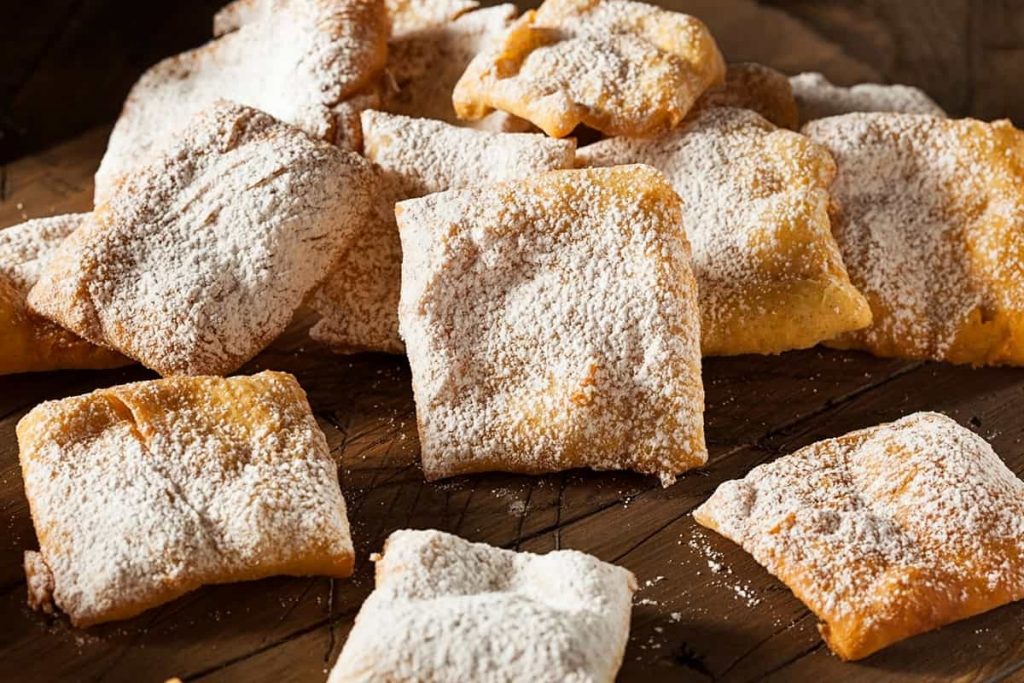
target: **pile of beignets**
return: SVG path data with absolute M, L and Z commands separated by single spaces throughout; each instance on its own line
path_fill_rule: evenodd
M 513 4 L 479 9 L 475 0 L 236 0 L 215 15 L 213 41 L 151 67 L 131 90 L 98 171 L 92 212 L 30 221 L 0 232 L 0 373 L 141 364 L 168 378 L 40 405 L 19 426 L 23 471 L 42 550 L 25 559 L 33 605 L 64 610 L 80 625 L 130 616 L 202 584 L 276 574 L 351 573 L 351 541 L 338 481 L 301 388 L 282 373 L 225 379 L 302 320 L 311 341 L 342 354 L 367 351 L 405 354 L 411 367 L 424 474 L 428 480 L 487 471 L 542 473 L 577 468 L 628 469 L 658 476 L 664 485 L 706 461 L 701 356 L 776 353 L 822 345 L 892 357 L 980 365 L 1024 365 L 1024 134 L 1010 123 L 948 118 L 923 92 L 906 86 L 835 86 L 819 74 L 785 76 L 763 64 L 727 64 L 709 30 L 698 18 L 630 0 L 549 0 L 519 17 Z M 1024 509 L 1024 487 L 985 444 L 945 417 L 925 415 L 817 448 L 725 485 L 698 513 L 698 519 L 741 543 L 799 593 L 826 624 L 825 637 L 840 657 L 860 658 L 898 639 L 1024 596 L 1022 524 L 1000 517 L 984 538 L 954 521 Z M 511 679 L 611 680 L 621 663 L 635 581 L 629 573 L 580 554 L 551 557 L 553 574 L 575 573 L 598 593 L 572 594 L 590 623 L 569 618 L 528 583 L 548 560 L 399 531 L 378 567 L 378 590 L 367 604 L 332 680 L 383 678 L 471 681 L 482 661 Z M 865 595 L 866 578 L 843 565 L 865 561 L 853 530 L 812 552 L 793 554 L 774 534 L 771 515 L 845 514 L 857 525 L 867 514 L 794 487 L 762 494 L 757 520 L 742 491 L 803 481 L 798 458 L 823 458 L 845 481 L 837 496 L 910 505 L 926 493 L 876 491 L 851 468 L 888 452 L 888 468 L 955 492 L 964 483 L 947 462 L 922 455 L 934 447 L 982 454 L 968 494 L 942 518 L 944 537 L 973 534 L 954 557 L 938 543 L 888 556 L 882 569 L 912 584 L 918 562 L 952 586 L 926 620 L 917 601 Z M 517 669 L 516 659 L 455 651 L 495 627 L 469 618 L 483 608 L 539 628 L 516 636 L 523 651 L 556 639 L 565 649 Z M 1018 572 L 988 591 L 971 578 L 988 569 L 978 547 L 999 547 Z M 455 600 L 482 591 L 473 562 L 498 575 L 525 573 L 476 607 Z M 68 459 L 88 471 L 89 502 L 61 508 L 73 478 Z M 922 536 L 913 521 L 893 515 L 892 539 L 913 545 Z M 373 638 L 396 623 L 389 637 L 413 653 L 407 662 Z M 167 485 L 175 491 L 160 516 L 144 502 Z M 419 573 L 390 559 L 403 553 L 428 563 Z M 115 460 L 137 469 L 146 489 L 121 473 Z M 278 519 L 252 507 L 273 504 L 285 510 Z M 827 533 L 808 521 L 793 536 Z M 236 495 L 203 477 L 234 482 Z M 117 529 L 97 540 L 93 523 Z M 969 582 L 963 605 L 951 592 Z M 125 555 L 120 540 L 146 552 Z M 418 647 L 406 638 L 431 633 Z

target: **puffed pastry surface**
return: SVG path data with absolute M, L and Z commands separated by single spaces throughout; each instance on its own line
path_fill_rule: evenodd
M 310 330 L 310 337 L 340 353 L 371 351 L 402 353 L 405 348 L 397 330 L 402 255 L 393 206 L 399 201 L 449 189 L 516 179 L 544 171 L 573 168 L 575 145 L 572 140 L 555 140 L 539 134 L 492 133 L 461 128 L 438 121 L 400 116 L 369 110 L 362 113 L 365 154 L 380 171 L 382 185 L 377 194 L 378 203 L 372 223 L 359 232 L 310 302 L 320 318 Z
M 384 0 L 237 0 L 220 11 L 214 21 L 215 39 L 199 48 L 165 59 L 145 72 L 129 93 L 96 176 L 96 204 L 108 198 L 125 176 L 165 148 L 195 115 L 221 98 L 259 109 L 318 138 L 353 149 L 359 146 L 358 110 L 379 103 L 379 82 L 386 64 L 389 23 Z
M 830 227 L 828 189 L 837 169 L 826 150 L 800 134 L 778 129 L 752 111 L 727 107 L 708 107 L 667 134 L 649 139 L 611 138 L 580 149 L 577 163 L 593 167 L 642 162 L 661 169 L 683 201 L 683 224 L 693 250 L 693 266 L 700 289 L 702 348 L 704 355 L 771 353 L 812 346 L 846 331 L 865 327 L 871 319 L 867 302 L 851 284 Z
M 40 272 L 66 237 L 90 218 L 89 214 L 70 214 L 32 220 L 0 230 L 0 375 L 6 374 L 67 369 L 103 369 L 130 364 L 131 360 L 113 351 L 95 345 L 29 310 L 27 306 L 27 294 L 38 279 Z
M 428 479 L 493 470 L 536 473 L 578 468 L 627 469 L 658 475 L 667 486 L 680 473 L 706 462 L 696 287 L 678 197 L 657 170 L 644 166 L 546 172 L 518 181 L 435 194 L 397 204 L 403 253 L 400 328 L 411 366 L 424 473 Z
M 22 474 L 40 549 L 25 553 L 30 605 L 45 612 L 59 608 L 78 627 L 131 617 L 206 584 L 252 580 L 277 574 L 346 577 L 352 573 L 353 548 L 335 464 L 301 387 L 291 375 L 267 371 L 253 376 L 176 378 L 128 384 L 38 405 L 17 426 Z
M 976 365 L 1024 365 L 1024 133 L 1007 121 L 953 120 L 926 115 L 861 112 L 808 123 L 803 132 L 830 151 L 839 168 L 833 187 L 832 225 L 852 282 L 866 297 L 874 314 L 872 326 L 846 333 L 829 343 L 835 347 L 861 349 L 883 357 L 935 360 Z
M 510 27 L 517 14 L 516 7 L 510 3 L 471 11 L 461 11 L 446 19 L 427 22 L 394 34 L 390 38 L 387 68 L 394 87 L 384 99 L 380 108 L 391 113 L 438 120 L 453 124 L 501 132 L 524 132 L 534 129 L 529 122 L 502 112 L 495 111 L 476 121 L 462 121 L 456 114 L 452 101 L 454 87 L 472 60 L 484 47 L 493 43 Z
M 820 620 L 819 630 L 829 647 L 844 660 L 860 659 L 905 638 L 1024 598 L 1024 483 L 1005 466 L 986 441 L 949 418 L 935 413 L 915 413 L 902 419 L 813 444 L 769 464 L 758 466 L 742 479 L 724 483 L 694 514 L 697 521 L 739 544 L 792 590 Z
M 728 65 L 724 84 L 709 88 L 701 97 L 694 108 L 695 112 L 710 106 L 739 108 L 752 110 L 778 127 L 796 130 L 799 126 L 799 116 L 790 81 L 784 74 L 770 67 L 757 63 L 747 62 Z
M 535 681 L 539 683 L 612 683 L 621 664 L 629 630 L 632 595 L 638 587 L 634 575 L 625 569 L 577 551 L 559 550 L 543 555 L 501 549 L 434 530 L 400 530 L 391 534 L 376 561 L 376 588 L 363 605 L 327 683 L 353 683 L 357 681 L 430 681 L 434 683 L 463 683 L 467 681 Z
M 221 101 L 198 115 L 167 152 L 137 171 L 62 244 L 27 297 L 30 308 L 93 342 L 115 349 L 164 375 L 229 374 L 258 353 L 283 331 L 306 296 L 323 280 L 344 249 L 366 224 L 372 208 L 371 191 L 379 182 L 368 161 L 359 156 L 318 140 L 257 110 Z
M 526 12 L 499 40 L 475 57 L 457 84 L 452 98 L 458 116 L 474 121 L 497 109 L 526 119 L 553 137 L 567 137 L 580 123 L 609 135 L 647 135 L 676 126 L 706 89 L 723 81 L 726 69 L 716 43 L 704 24 L 695 17 L 628 0 L 546 0 L 539 9 Z
M 848 87 L 833 85 L 822 73 L 808 72 L 789 77 L 802 124 L 818 119 L 850 113 L 863 112 L 891 112 L 945 116 L 945 111 L 923 91 L 915 87 L 899 84 L 888 85 L 871 83 L 862 83 Z

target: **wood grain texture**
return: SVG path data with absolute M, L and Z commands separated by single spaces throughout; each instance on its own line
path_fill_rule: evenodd
M 860 663 L 842 664 L 821 643 L 813 616 L 780 584 L 733 544 L 696 526 L 689 513 L 722 482 L 813 441 L 926 408 L 945 412 L 989 439 L 1014 471 L 1024 475 L 1024 370 L 983 370 L 875 359 L 865 355 L 816 349 L 773 357 L 710 358 L 704 366 L 710 465 L 664 490 L 652 479 L 621 473 L 570 472 L 542 477 L 488 475 L 427 484 L 420 470 L 408 368 L 403 359 L 375 354 L 342 358 L 281 343 L 258 357 L 243 372 L 272 368 L 290 371 L 302 382 L 338 461 L 357 548 L 358 570 L 353 580 L 275 578 L 255 583 L 207 587 L 129 621 L 80 631 L 28 611 L 20 555 L 36 544 L 21 482 L 14 431 L 17 420 L 38 402 L 153 376 L 142 368 L 0 377 L 0 680 L 159 681 L 171 676 L 204 681 L 322 681 L 343 644 L 359 605 L 372 588 L 372 567 L 366 559 L 395 528 L 434 527 L 505 547 L 539 552 L 575 547 L 632 569 L 641 582 L 621 681 L 1024 681 L 1024 607 L 1012 605 L 894 646 Z M 923 85 L 953 112 L 1024 119 L 1024 88 L 1006 86 L 1023 82 L 1024 3 L 1008 1 L 909 3 L 789 0 L 666 0 L 666 5 L 705 17 L 732 60 L 759 60 L 789 71 L 820 69 L 836 81 L 897 80 Z M 31 147 L 109 119 L 128 85 L 153 56 L 135 42 L 151 38 L 164 52 L 206 30 L 212 2 L 192 0 L 131 11 L 182 14 L 161 32 L 153 22 L 133 32 L 83 40 L 116 2 L 41 0 L 13 11 L 23 33 L 16 46 L 4 41 L 12 25 L 0 23 L 0 56 L 7 60 L 0 84 L 0 118 Z M 0 167 L 0 229 L 29 218 L 89 209 L 94 171 L 110 129 L 101 126 L 55 148 Z M 96 77 L 97 62 L 76 63 L 91 48 L 109 73 Z

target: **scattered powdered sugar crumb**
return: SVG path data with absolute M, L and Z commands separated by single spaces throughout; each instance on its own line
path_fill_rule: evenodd
M 464 540 L 443 532 L 401 530 L 390 535 L 376 569 L 377 587 L 360 609 L 354 627 L 328 680 L 332 683 L 356 679 L 368 669 L 390 680 L 424 680 L 469 681 L 490 678 L 505 680 L 613 680 L 627 642 L 631 596 L 637 585 L 631 572 L 576 551 L 564 550 L 541 555 L 514 552 Z
M 857 112 L 896 112 L 945 116 L 945 112 L 923 91 L 915 87 L 903 85 L 860 84 L 850 87 L 837 86 L 828 81 L 822 73 L 810 72 L 796 75 L 790 78 L 793 95 L 796 100 L 802 123 L 827 117 Z
M 1024 595 L 1024 482 L 1015 477 L 983 439 L 944 416 L 933 413 L 916 413 L 900 420 L 808 446 L 794 454 L 754 468 L 746 478 L 723 484 L 694 514 L 698 521 L 742 545 L 754 558 L 804 598 L 811 610 L 834 630 L 841 626 L 854 642 L 878 629 L 888 633 L 913 624 L 924 631 L 960 617 L 962 600 L 974 611 L 979 604 L 994 607 Z M 931 606 L 935 595 L 949 596 L 953 603 L 933 613 Z M 739 588 L 736 595 L 749 599 L 747 588 Z

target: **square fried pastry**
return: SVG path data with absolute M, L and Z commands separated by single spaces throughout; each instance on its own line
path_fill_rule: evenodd
M 376 557 L 376 588 L 363 605 L 327 683 L 348 683 L 358 681 L 430 681 L 434 683 L 463 683 L 467 681 L 567 681 L 612 683 L 621 664 L 629 630 L 632 596 L 638 584 L 630 571 L 574 550 L 561 550 L 542 555 L 501 549 L 434 530 L 399 530 L 390 535 L 380 556 Z
M 452 103 L 452 94 L 456 84 L 470 62 L 485 46 L 493 43 L 509 28 L 517 13 L 514 4 L 504 4 L 453 16 L 447 21 L 437 21 L 393 35 L 389 43 L 388 70 L 395 88 L 383 102 L 382 109 L 396 114 L 433 119 L 486 130 L 513 132 L 524 132 L 532 128 L 528 121 L 502 112 L 492 112 L 478 121 L 467 122 L 459 120 Z
M 831 346 L 866 350 L 879 356 L 937 360 L 978 365 L 1024 363 L 1024 171 L 1024 133 L 1005 120 L 993 123 L 897 113 L 858 113 L 808 123 L 803 132 L 828 149 L 839 166 L 833 188 L 833 230 L 853 283 L 866 295 L 875 319 L 869 328 L 841 335 Z
M 647 135 L 676 126 L 706 89 L 723 81 L 726 66 L 715 42 L 705 25 L 695 17 L 628 0 L 546 0 L 539 9 L 526 12 L 498 41 L 475 57 L 454 89 L 453 101 L 457 114 L 464 119 L 480 119 L 495 108 L 526 119 L 553 137 L 567 136 L 580 124 L 610 135 Z
M 858 112 L 893 112 L 945 116 L 945 112 L 925 93 L 916 87 L 898 84 L 888 85 L 865 83 L 847 87 L 833 85 L 822 73 L 808 72 L 791 77 L 790 81 L 799 112 L 801 123 L 832 116 Z
M 376 103 L 372 91 L 385 67 L 389 26 L 384 0 L 239 0 L 221 11 L 215 21 L 215 31 L 222 35 L 204 46 L 166 59 L 148 70 L 130 91 L 95 179 L 97 204 L 108 197 L 122 177 L 158 150 L 197 113 L 221 97 L 254 107 L 329 142 L 358 147 L 358 111 L 351 110 L 354 102 Z
M 41 270 L 67 236 L 90 218 L 89 214 L 71 214 L 33 220 L 0 230 L 0 374 L 68 369 L 89 369 L 110 368 L 131 364 L 130 360 L 115 352 L 95 345 L 29 310 L 26 301 L 28 293 L 38 279 Z
M 373 223 L 356 236 L 351 247 L 343 254 L 310 302 L 320 318 L 310 331 L 310 337 L 340 353 L 365 350 L 401 353 L 405 350 L 398 332 L 398 309 L 401 280 L 401 245 L 394 215 L 394 202 L 439 191 L 520 178 L 544 171 L 573 168 L 575 145 L 571 140 L 555 140 L 540 134 L 493 133 L 460 128 L 438 121 L 365 111 L 362 116 L 366 155 L 380 170 L 385 187 L 378 194 L 379 204 Z
M 829 647 L 842 659 L 860 659 L 900 640 L 994 608 L 1024 598 L 1024 486 L 983 439 L 943 415 L 918 412 L 897 421 L 813 444 L 791 455 L 753 469 L 744 479 L 726 482 L 694 514 L 698 522 L 736 542 L 791 589 L 821 621 L 819 628 Z
M 403 250 L 400 326 L 412 372 L 424 473 L 428 479 L 492 470 L 534 473 L 580 468 L 627 469 L 658 475 L 667 486 L 679 473 L 706 462 L 696 283 L 690 268 L 690 250 L 682 227 L 680 200 L 659 172 L 645 165 L 542 173 L 520 181 L 435 194 L 398 204 L 396 209 Z
M 698 110 L 711 106 L 740 108 L 754 111 L 778 127 L 796 130 L 799 126 L 799 116 L 790 81 L 783 73 L 764 65 L 756 63 L 736 63 L 728 66 L 724 84 L 707 89 L 693 109 Z
M 672 132 L 650 139 L 611 138 L 580 149 L 577 162 L 591 167 L 643 162 L 663 171 L 683 201 L 683 224 L 693 250 L 693 267 L 699 284 L 701 317 L 702 349 L 705 355 L 772 353 L 809 346 L 870 323 L 870 311 L 863 297 L 851 284 L 832 233 L 828 215 L 829 189 L 836 167 L 826 150 L 800 134 L 778 129 L 752 111 L 725 107 L 705 108 Z
M 370 190 L 377 178 L 367 160 L 314 138 L 259 111 L 222 101 L 198 116 L 166 152 L 132 175 L 59 249 L 44 269 L 28 297 L 30 308 L 89 340 L 113 348 L 165 375 L 228 374 L 254 356 L 280 333 L 308 293 L 327 276 L 330 268 L 367 220 L 371 206 Z
M 278 574 L 347 577 L 353 569 L 353 548 L 335 464 L 301 387 L 291 375 L 267 371 L 253 376 L 178 378 L 135 383 L 38 405 L 17 426 L 22 473 L 40 550 L 25 553 L 30 605 L 51 613 L 56 605 L 76 627 L 129 618 L 204 585 L 257 579 Z

